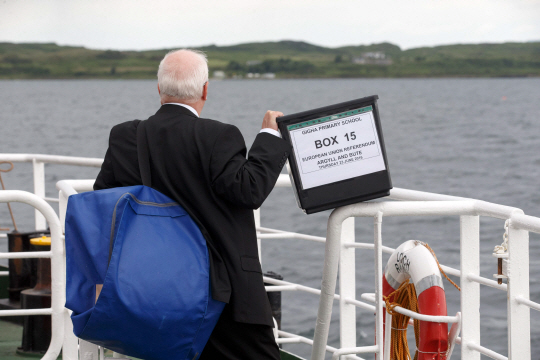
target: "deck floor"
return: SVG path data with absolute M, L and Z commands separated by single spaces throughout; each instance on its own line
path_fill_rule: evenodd
M 22 340 L 22 326 L 14 324 L 10 322 L 0 321 L 0 359 L 5 360 L 11 360 L 15 359 L 19 360 L 24 357 L 16 354 L 17 347 L 21 346 Z
M 22 340 L 22 336 L 23 326 L 9 322 L 0 320 L 0 359 L 3 360 L 38 359 L 42 357 L 38 355 L 28 356 L 24 356 L 16 353 L 17 348 L 21 346 Z M 301 359 L 287 352 L 281 352 L 281 360 L 296 360 Z M 110 355 L 112 357 L 112 351 Z M 135 360 L 137 359 L 133 358 L 131 359 Z

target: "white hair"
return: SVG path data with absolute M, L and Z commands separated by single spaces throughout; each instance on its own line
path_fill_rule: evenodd
M 200 51 L 188 49 L 181 49 L 169 52 L 160 63 L 157 75 L 161 96 L 167 96 L 180 99 L 186 102 L 195 102 L 201 98 L 204 84 L 208 81 L 208 68 L 206 55 Z M 194 55 L 189 60 L 189 54 Z M 179 56 L 181 59 L 174 59 Z

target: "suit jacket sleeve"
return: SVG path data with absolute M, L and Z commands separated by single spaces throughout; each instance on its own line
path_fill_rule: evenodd
M 115 187 L 115 180 L 112 165 L 112 160 L 110 152 L 110 147 L 107 151 L 100 171 L 93 186 L 94 190 L 108 189 L 109 188 Z
M 238 206 L 255 209 L 260 207 L 273 188 L 290 152 L 290 145 L 283 139 L 264 132 L 258 134 L 250 150 L 246 161 L 246 148 L 244 140 L 239 130 L 235 126 L 229 125 L 221 133 L 218 137 L 212 151 L 210 166 L 211 181 L 214 191 L 223 198 Z
M 111 140 L 113 136 L 114 127 L 110 132 L 109 141 L 109 146 L 106 153 L 103 164 L 94 184 L 94 190 L 98 190 L 112 188 L 122 186 L 116 179 L 114 175 L 112 154 L 111 153 Z

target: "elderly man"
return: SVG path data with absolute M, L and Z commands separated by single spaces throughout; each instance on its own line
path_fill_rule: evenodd
M 151 162 L 152 187 L 180 203 L 198 224 L 207 242 L 210 255 L 211 289 L 213 298 L 227 304 L 202 354 L 200 359 L 280 359 L 279 350 L 273 338 L 271 311 L 264 287 L 258 254 L 253 209 L 259 208 L 273 188 L 290 150 L 290 146 L 280 138 L 275 117 L 282 116 L 281 112 L 269 111 L 263 116 L 262 129 L 256 138 L 246 160 L 246 149 L 243 137 L 235 126 L 199 117 L 207 100 L 208 90 L 208 70 L 206 58 L 201 52 L 183 49 L 171 52 L 161 61 L 158 72 L 158 88 L 162 107 L 144 123 Z M 118 124 L 111 130 L 108 147 L 103 165 L 94 185 L 94 190 L 142 184 L 137 157 L 136 136 L 139 119 Z

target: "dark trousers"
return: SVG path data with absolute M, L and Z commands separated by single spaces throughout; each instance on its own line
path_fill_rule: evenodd
M 199 359 L 202 360 L 280 360 L 280 354 L 278 346 L 275 341 L 272 328 L 270 326 L 241 323 L 234 321 L 230 312 L 229 306 L 227 304 Z

